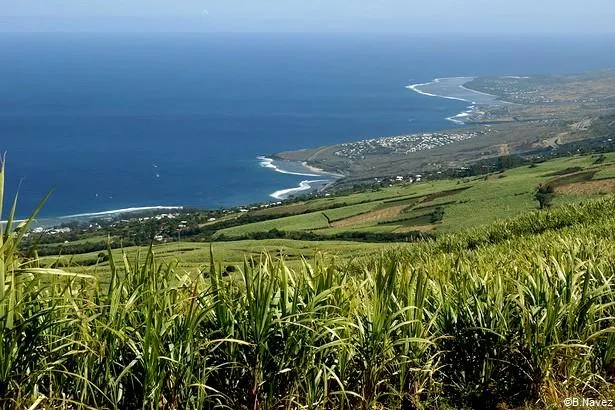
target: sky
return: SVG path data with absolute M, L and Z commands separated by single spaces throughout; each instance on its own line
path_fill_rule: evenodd
M 615 33 L 615 0 L 359 0 L 0 0 L 0 31 L 141 31 L 270 32 L 372 32 L 445 33 Z

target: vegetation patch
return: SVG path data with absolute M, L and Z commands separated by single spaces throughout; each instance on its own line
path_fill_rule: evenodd
M 566 175 L 574 173 L 579 173 L 577 172 L 583 171 L 584 167 L 575 166 L 577 167 L 570 167 L 552 172 L 543 175 L 543 176 L 548 177 L 559 176 Z
M 552 179 L 547 181 L 544 185 L 550 185 L 555 187 L 558 186 L 578 182 L 582 182 L 592 180 L 597 171 L 598 170 L 591 170 L 569 174 L 561 177 Z
M 380 225 L 397 225 L 408 226 L 421 225 L 430 224 L 432 217 L 431 213 L 415 216 L 396 219 L 387 221 L 383 221 L 378 223 Z
M 382 209 L 372 211 L 340 220 L 332 222 L 331 226 L 335 228 L 352 226 L 369 222 L 376 222 L 390 219 L 401 214 L 406 205 L 399 205 L 395 206 L 392 206 Z
M 345 207 L 350 204 L 346 202 L 331 201 L 331 203 L 313 203 L 305 202 L 293 203 L 286 205 L 269 207 L 264 209 L 253 210 L 249 212 L 249 215 L 254 216 L 270 216 L 274 218 L 286 216 L 305 214 L 307 213 L 332 209 Z
M 396 204 L 400 202 L 408 203 L 406 202 L 420 199 L 423 196 L 419 195 L 411 195 L 413 196 L 409 196 L 399 197 L 394 199 L 390 199 L 383 201 L 382 200 L 383 204 Z
M 414 207 L 412 210 L 416 211 L 421 210 L 426 210 L 444 206 L 458 203 L 458 201 L 445 201 L 447 202 L 443 202 L 436 204 L 434 204 L 419 206 Z
M 414 232 L 418 231 L 419 232 L 430 232 L 434 231 L 436 225 L 430 224 L 427 225 L 420 225 L 406 226 L 402 226 L 394 230 L 394 233 L 399 233 Z
M 444 197 L 449 196 L 455 195 L 464 191 L 472 187 L 468 186 L 466 187 L 457 188 L 455 189 L 442 191 L 427 195 L 423 197 L 422 198 L 420 202 L 423 203 L 430 202 L 436 199 Z
M 416 198 L 412 198 L 402 199 L 396 201 L 386 202 L 381 203 L 377 208 L 378 209 L 386 209 L 391 207 L 395 207 L 401 205 L 405 205 L 407 209 L 408 208 L 412 208 L 415 205 L 420 201 L 420 197 Z

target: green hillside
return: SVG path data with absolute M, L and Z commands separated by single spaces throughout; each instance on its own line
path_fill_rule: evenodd
M 424 214 L 438 205 L 445 209 L 441 221 L 430 223 L 436 233 L 433 239 L 401 244 L 275 239 L 216 242 L 212 245 L 195 242 L 166 243 L 150 248 L 113 249 L 97 266 L 75 266 L 78 261 L 99 255 L 64 256 L 65 270 L 48 269 L 59 257 L 40 259 L 17 252 L 25 229 L 9 226 L 3 236 L 0 255 L 0 335 L 0 402 L 4 408 L 335 409 L 490 408 L 559 408 L 567 397 L 613 399 L 615 386 L 615 196 L 606 193 L 603 176 L 611 172 L 613 156 L 598 161 L 590 156 L 567 158 L 466 181 L 436 181 L 389 188 L 332 199 L 346 206 L 322 210 L 329 198 L 286 205 L 309 213 L 234 227 L 227 235 L 278 229 L 311 229 L 329 235 L 345 226 L 328 226 L 361 215 L 365 220 L 349 227 L 367 231 L 415 224 L 398 218 Z M 554 207 L 538 211 L 533 196 L 537 184 L 548 182 L 556 187 Z M 316 216 L 324 211 L 330 219 L 326 226 Z M 365 218 L 369 214 L 385 215 L 385 219 Z M 288 213 L 281 207 L 265 211 Z
M 115 256 L 119 257 L 123 248 L 129 256 L 145 250 L 153 235 L 165 229 L 168 233 L 167 240 L 153 243 L 153 251 L 160 261 L 178 261 L 180 270 L 195 274 L 208 267 L 209 244 L 213 243 L 216 259 L 223 267 L 242 264 L 245 256 L 257 256 L 264 251 L 283 256 L 292 267 L 300 266 L 303 256 L 310 258 L 319 250 L 343 260 L 373 255 L 392 247 L 407 248 L 417 241 L 440 236 L 534 210 L 539 206 L 534 194 L 539 185 L 552 185 L 555 191 L 553 206 L 581 202 L 615 192 L 615 153 L 565 157 L 468 178 L 430 180 L 413 183 L 392 184 L 376 188 L 362 188 L 352 193 L 299 200 L 272 207 L 254 207 L 247 212 L 229 212 L 213 221 L 208 221 L 209 214 L 184 216 L 195 224 L 181 231 L 167 225 L 151 226 L 140 246 L 131 246 L 134 230 L 141 230 L 142 222 L 136 220 L 125 225 L 78 233 L 76 238 L 59 235 L 34 236 L 29 238 L 43 257 L 43 266 L 69 266 L 80 272 L 108 276 L 108 263 L 100 255 L 106 251 L 108 238 L 112 241 Z
M 378 192 L 358 194 L 341 200 L 349 206 L 260 222 L 247 224 L 220 230 L 219 233 L 230 236 L 240 236 L 247 233 L 265 232 L 273 228 L 286 231 L 309 230 L 326 235 L 348 230 L 392 232 L 402 232 L 416 229 L 440 232 L 449 232 L 502 218 L 536 208 L 536 203 L 533 197 L 536 188 L 540 183 L 556 182 L 562 192 L 555 201 L 559 204 L 576 200 L 581 196 L 596 195 L 613 191 L 613 185 L 605 184 L 602 188 L 597 185 L 593 191 L 579 195 L 574 192 L 579 186 L 574 184 L 578 182 L 584 183 L 588 180 L 611 178 L 615 171 L 615 154 L 605 154 L 605 160 L 596 164 L 597 155 L 576 156 L 556 159 L 538 164 L 510 169 L 504 172 L 464 179 L 431 181 L 384 188 Z M 439 205 L 445 210 L 444 218 L 436 225 L 418 218 L 432 211 Z M 331 219 L 332 223 L 328 225 L 323 213 Z M 282 213 L 286 210 L 282 207 L 277 210 Z M 350 205 L 357 201 L 359 205 Z

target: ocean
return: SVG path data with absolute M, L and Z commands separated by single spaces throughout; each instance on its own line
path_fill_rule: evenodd
M 139 207 L 172 206 L 211 208 L 238 206 L 255 202 L 274 201 L 307 185 L 301 181 L 325 179 L 300 169 L 289 172 L 266 159 L 276 152 L 364 139 L 463 126 L 457 116 L 467 110 L 468 102 L 423 95 L 408 89 L 408 85 L 429 82 L 438 77 L 493 75 L 524 75 L 589 71 L 615 67 L 615 42 L 613 37 L 544 36 L 540 37 L 468 36 L 421 36 L 346 34 L 73 34 L 69 33 L 19 34 L 3 33 L 0 37 L 0 150 L 6 152 L 8 199 L 19 190 L 19 215 L 24 217 L 51 188 L 55 191 L 40 215 L 50 217 L 103 212 Z

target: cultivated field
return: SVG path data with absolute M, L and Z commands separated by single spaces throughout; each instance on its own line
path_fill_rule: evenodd
M 166 244 L 150 250 L 114 252 L 90 274 L 73 274 L 70 267 L 60 270 L 41 267 L 41 261 L 17 253 L 22 230 L 6 229 L 0 255 L 0 318 L 0 402 L 4 408 L 87 408 L 254 409 L 559 408 L 566 397 L 613 398 L 615 377 L 615 195 L 557 206 L 549 210 L 523 212 L 517 216 L 439 236 L 434 240 L 374 251 L 374 245 L 335 242 L 347 259 L 333 259 L 297 242 L 231 242 L 213 251 L 234 254 L 245 249 L 292 246 L 308 255 L 308 261 L 290 267 L 280 255 L 268 253 L 229 270 L 211 260 L 205 244 Z M 188 272 L 171 261 L 178 257 L 208 266 L 197 274 Z

